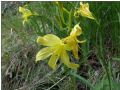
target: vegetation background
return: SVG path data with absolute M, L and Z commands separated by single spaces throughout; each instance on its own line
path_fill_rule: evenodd
M 60 13 L 57 6 L 56 7 L 55 2 L 31 2 L 19 1 L 21 2 L 16 1 L 4 2 L 2 0 L 1 5 L 1 14 L 2 22 L 1 20 L 2 40 L 2 69 L 1 67 L 2 73 L 2 90 L 88 90 L 92 90 L 89 85 L 93 86 L 95 90 L 120 90 L 120 2 L 89 2 L 91 12 L 93 13 L 100 22 L 100 25 L 98 25 L 93 21 L 86 18 L 81 17 L 77 20 L 72 23 L 72 28 L 76 22 L 79 21 L 84 33 L 84 37 L 81 37 L 87 39 L 86 43 L 82 44 L 79 52 L 80 58 L 81 56 L 79 63 L 81 67 L 77 70 L 77 74 L 72 73 L 71 75 L 76 78 L 75 82 L 72 81 L 70 75 L 66 76 L 61 66 L 58 67 L 57 71 L 53 71 L 48 67 L 47 63 L 43 61 L 35 63 L 35 56 L 38 51 L 41 47 L 40 45 L 36 44 L 36 40 L 37 36 L 52 33 L 60 37 L 64 37 L 67 35 L 67 31 L 65 25 L 60 22 Z M 37 17 L 31 17 L 31 22 L 23 26 L 22 21 L 22 17 L 18 10 L 19 6 L 23 6 L 27 4 L 30 10 L 37 12 L 41 16 Z M 65 8 L 69 10 L 73 10 L 77 7 L 79 7 L 79 2 L 62 2 Z M 69 17 L 65 14 L 65 21 Z

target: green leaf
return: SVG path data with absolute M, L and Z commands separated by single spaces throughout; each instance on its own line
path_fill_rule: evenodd
M 69 75 L 73 76 L 80 80 L 80 81 L 88 86 L 92 89 L 94 89 L 93 85 L 87 80 L 79 75 L 75 74 L 77 73 L 69 72 Z

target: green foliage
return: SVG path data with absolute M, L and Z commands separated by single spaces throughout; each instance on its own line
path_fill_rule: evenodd
M 20 88 L 24 89 L 28 88 L 31 90 L 42 90 L 46 89 L 51 88 L 51 90 L 71 90 L 71 88 L 75 88 L 79 86 L 79 83 L 82 83 L 83 87 L 89 90 L 91 87 L 91 90 L 119 90 L 120 86 L 120 58 L 120 2 L 88 2 L 89 4 L 90 10 L 94 15 L 97 21 L 91 20 L 81 16 L 77 18 L 74 17 L 74 10 L 79 7 L 79 2 L 62 2 L 57 5 L 55 2 L 24 2 L 27 3 L 27 7 L 29 10 L 37 12 L 40 16 L 34 16 L 30 17 L 28 22 L 23 25 L 22 22 L 23 21 L 22 16 L 18 11 L 19 6 L 24 6 L 24 4 L 18 5 L 14 8 L 10 8 L 3 12 L 1 24 L 2 32 L 2 75 L 2 79 L 3 89 L 7 90 L 7 89 L 11 90 Z M 45 63 L 41 62 L 36 64 L 34 61 L 36 53 L 41 46 L 36 45 L 36 40 L 37 36 L 42 36 L 49 33 L 55 34 L 61 38 L 68 36 L 71 30 L 77 22 L 78 24 L 79 22 L 84 34 L 80 36 L 79 40 L 87 39 L 86 43 L 82 44 L 79 49 L 80 54 L 80 58 L 79 62 L 81 70 L 77 70 L 78 73 L 71 73 L 71 70 L 59 66 L 55 73 L 49 69 Z M 95 63 L 98 63 L 103 67 L 97 66 L 94 70 L 93 66 L 98 65 Z M 102 73 L 97 73 L 98 77 L 95 72 L 100 71 L 101 69 Z M 9 72 L 13 76 L 9 78 Z M 87 71 L 83 71 L 86 67 L 87 64 Z M 72 83 L 76 84 L 76 86 L 72 86 Z M 74 57 L 70 54 L 71 58 L 74 59 Z M 87 79 L 83 74 L 87 75 Z M 71 81 L 71 76 L 74 77 Z M 79 79 L 74 81 L 75 78 Z M 93 64 L 89 63 L 93 61 Z M 11 63 L 14 62 L 15 64 Z

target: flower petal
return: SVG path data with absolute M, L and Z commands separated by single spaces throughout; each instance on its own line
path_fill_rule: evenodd
M 65 38 L 64 41 L 69 47 L 70 49 L 68 50 L 72 50 L 73 53 L 76 59 L 79 59 L 78 54 L 78 42 L 76 37 L 68 36 L 70 37 Z
M 24 13 L 25 11 L 26 10 L 22 7 L 19 7 L 19 12 Z
M 47 47 L 42 49 L 37 53 L 36 58 L 36 62 L 40 60 L 46 59 L 48 57 L 53 53 L 53 47 Z
M 72 50 L 73 54 L 77 60 L 78 58 L 79 60 L 78 53 L 78 45 L 79 44 L 75 43 L 72 45 Z
M 83 43 L 87 41 L 85 40 L 79 41 L 77 38 L 76 41 L 79 43 Z
M 48 63 L 49 66 L 54 70 L 55 70 L 57 66 L 57 62 L 59 57 L 59 55 L 53 54 L 50 59 Z
M 42 37 L 39 36 L 37 40 L 37 43 L 39 43 L 45 46 L 53 46 L 59 44 L 63 43 L 62 42 L 59 37 L 56 36 L 52 34 L 48 34 Z
M 80 65 L 72 63 L 69 61 L 69 57 L 66 51 L 63 49 L 61 53 L 61 61 L 69 68 L 73 69 L 77 69 L 79 66 Z
M 61 51 L 63 47 L 64 46 L 60 45 L 59 46 L 55 48 L 55 50 L 48 63 L 48 64 L 54 71 L 56 69 L 57 65 L 58 64 L 56 64 L 60 55 Z
M 68 44 L 64 44 L 65 51 L 66 50 L 71 51 L 72 50 L 70 45 Z
M 76 24 L 72 30 L 70 34 L 70 36 L 78 36 L 82 34 L 82 30 L 80 26 L 78 25 L 80 24 Z

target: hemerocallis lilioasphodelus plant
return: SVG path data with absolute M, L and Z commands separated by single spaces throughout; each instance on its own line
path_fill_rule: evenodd
M 76 16 L 80 15 L 84 17 L 88 17 L 87 18 L 95 20 L 95 19 L 89 9 L 89 4 L 88 3 L 84 3 L 80 2 L 80 8 L 77 9 L 77 11 L 75 11 L 74 16 Z
M 70 51 L 71 50 L 69 46 L 66 44 L 64 44 L 62 40 L 58 37 L 52 34 L 48 34 L 42 37 L 40 35 L 37 39 L 37 43 L 38 43 L 45 46 L 48 46 L 44 48 L 39 51 L 36 56 L 36 62 L 42 60 L 43 60 L 49 57 L 50 56 L 51 56 L 49 62 L 48 60 L 48 65 L 54 70 L 55 70 L 57 66 L 57 62 L 60 57 L 61 62 L 65 64 L 68 68 L 75 69 L 76 69 L 80 66 L 77 64 L 73 64 L 75 63 L 70 62 L 69 55 L 68 57 L 67 51 Z
M 82 33 L 82 30 L 80 26 L 78 25 L 80 24 L 76 24 L 72 30 L 69 36 L 63 39 L 64 43 L 65 43 L 71 48 L 74 55 L 76 59 L 79 59 L 78 54 L 78 47 L 79 47 L 78 43 L 83 43 L 87 40 L 79 41 L 77 38 L 78 35 L 79 37 Z
M 20 5 L 19 9 L 19 13 L 20 11 L 23 15 L 22 16 L 23 20 L 23 24 L 29 20 L 27 19 L 31 16 L 38 15 L 36 12 L 32 12 L 28 9 L 24 7 L 21 7 Z

